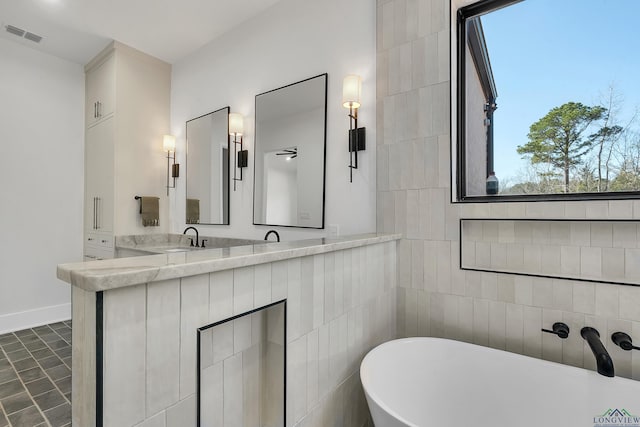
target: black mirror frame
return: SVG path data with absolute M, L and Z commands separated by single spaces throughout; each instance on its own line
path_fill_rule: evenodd
M 254 120 L 254 145 L 253 154 L 254 158 L 253 171 L 253 182 L 252 224 L 257 225 L 275 227 L 300 228 L 305 229 L 325 229 L 326 195 L 327 141 L 327 121 L 328 73 L 324 73 L 305 79 L 274 89 L 255 95 Z M 320 227 L 313 227 L 294 225 L 288 225 L 261 223 L 256 222 L 255 211 L 256 189 L 256 175 L 257 131 L 257 100 L 259 96 L 263 95 L 301 83 L 315 79 L 320 77 L 324 77 L 324 113 L 323 162 L 323 177 L 322 206 L 322 218 Z
M 202 222 L 193 225 L 230 225 L 230 165 L 230 146 L 229 125 L 228 118 L 230 111 L 230 106 L 226 106 L 186 121 L 185 124 L 185 139 L 186 143 L 185 156 L 185 204 L 188 194 L 188 149 L 189 145 L 188 138 L 187 124 L 192 121 L 213 114 L 226 110 L 227 112 L 227 153 L 226 157 L 227 169 L 227 175 L 226 192 L 227 196 L 226 207 L 226 215 L 227 221 L 218 223 L 208 223 Z M 186 206 L 185 208 L 185 214 L 186 212 Z

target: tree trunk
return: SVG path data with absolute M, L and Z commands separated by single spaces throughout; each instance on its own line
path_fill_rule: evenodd
M 598 155 L 597 157 L 598 159 L 598 176 L 597 191 L 600 192 L 602 191 L 602 154 L 604 146 L 604 138 L 600 139 Z

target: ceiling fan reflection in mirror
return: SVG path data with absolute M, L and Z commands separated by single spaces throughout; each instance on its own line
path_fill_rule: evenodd
M 298 154 L 297 151 L 297 147 L 292 147 L 294 148 L 288 148 L 284 149 L 280 152 L 276 153 L 277 156 L 290 156 L 286 159 L 289 160 L 296 158 Z

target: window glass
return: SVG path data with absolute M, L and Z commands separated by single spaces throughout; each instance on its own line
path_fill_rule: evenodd
M 556 198 L 636 197 L 640 188 L 640 121 L 638 115 L 640 103 L 640 59 L 636 47 L 640 34 L 635 20 L 640 12 L 640 2 L 636 0 L 526 0 L 517 2 L 489 0 L 459 10 L 458 35 L 458 160 L 458 197 L 465 200 L 480 197 L 531 197 Z M 493 195 L 497 180 L 497 194 Z

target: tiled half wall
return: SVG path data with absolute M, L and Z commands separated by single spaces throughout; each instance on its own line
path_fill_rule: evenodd
M 148 283 L 104 292 L 104 427 L 180 427 L 196 425 L 196 346 L 198 328 L 285 299 L 287 303 L 286 372 L 286 426 L 320 427 L 329 425 L 362 426 L 369 422 L 369 414 L 359 377 L 359 364 L 370 348 L 396 337 L 396 241 L 361 247 L 165 281 Z M 95 294 L 73 287 L 74 318 L 90 329 L 95 320 Z M 90 331 L 75 330 L 73 340 L 73 362 L 88 367 L 95 356 L 91 349 Z M 74 367 L 73 393 L 91 395 L 95 388 L 90 369 L 77 374 Z M 73 405 L 74 424 L 90 426 L 95 418 L 90 397 L 85 404 Z M 226 427 L 245 426 L 244 415 L 224 422 Z M 246 397 L 234 403 L 243 406 Z M 244 414 L 242 407 L 232 410 Z

